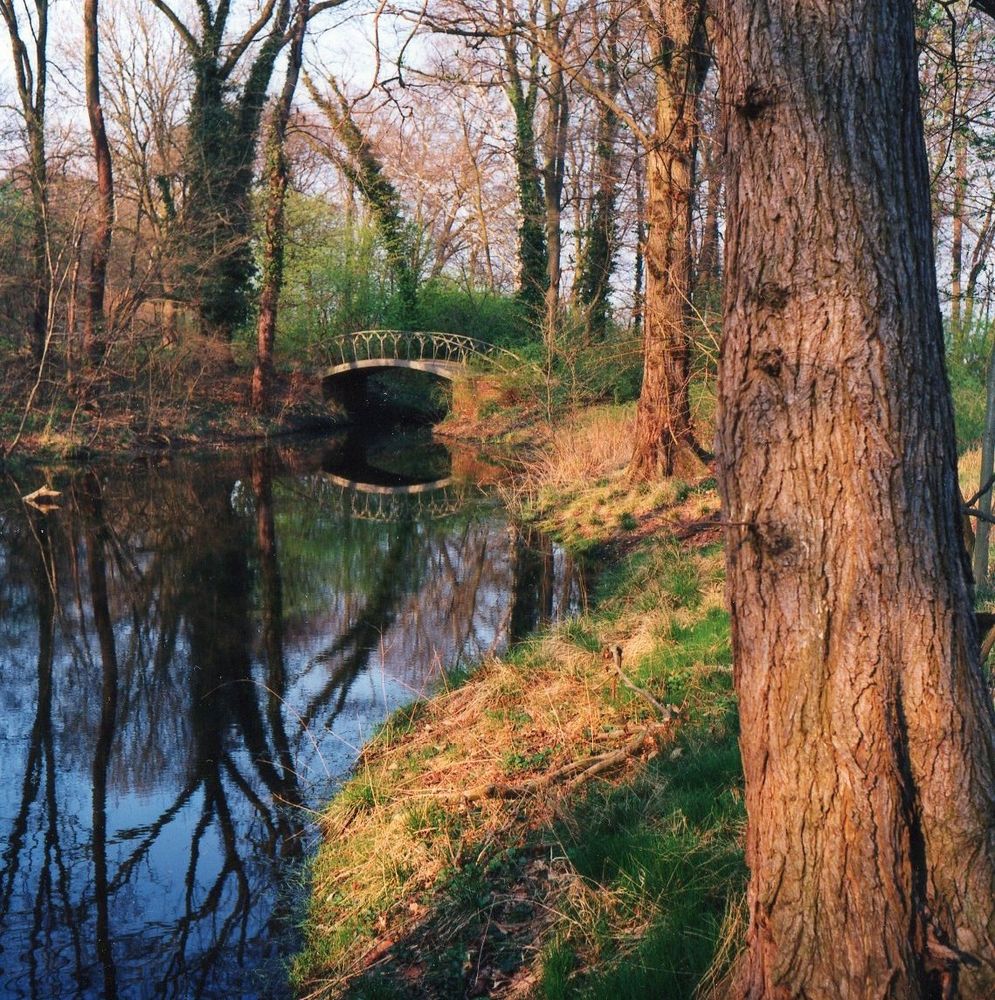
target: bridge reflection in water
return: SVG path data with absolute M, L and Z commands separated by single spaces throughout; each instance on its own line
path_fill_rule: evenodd
M 359 747 L 389 711 L 430 688 L 441 666 L 477 658 L 582 600 L 582 583 L 567 559 L 546 540 L 524 534 L 470 488 L 451 481 L 447 455 L 401 443 L 339 441 L 329 446 L 70 472 L 52 484 L 63 491 L 63 508 L 45 517 L 19 502 L 27 483 L 0 487 L 0 775 L 0 997 L 280 997 L 287 993 L 280 960 L 290 949 L 294 894 L 287 870 L 306 853 L 313 833 L 312 814 L 348 770 Z M 364 466 L 386 481 L 357 486 L 349 477 Z

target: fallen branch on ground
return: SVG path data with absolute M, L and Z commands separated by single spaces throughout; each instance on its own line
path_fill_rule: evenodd
M 450 793 L 439 797 L 444 801 L 449 800 L 475 801 L 492 798 L 513 798 L 522 796 L 568 779 L 570 789 L 575 788 L 586 781 L 623 763 L 642 748 L 647 740 L 653 738 L 669 727 L 669 721 L 651 725 L 639 732 L 620 748 L 568 763 L 534 778 L 518 782 L 487 782 L 456 793 Z

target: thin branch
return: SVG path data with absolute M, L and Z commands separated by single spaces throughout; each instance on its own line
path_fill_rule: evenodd
M 985 514 L 977 509 L 964 506 L 962 508 L 962 512 L 965 516 L 972 517 L 990 524 L 995 524 L 995 516 Z

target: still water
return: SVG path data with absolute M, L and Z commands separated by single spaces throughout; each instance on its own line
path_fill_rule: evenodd
M 527 537 L 470 483 L 452 474 L 466 464 L 424 435 L 381 433 L 240 454 L 100 466 L 50 474 L 59 507 L 42 513 L 19 499 L 45 480 L 43 470 L 0 478 L 0 998 L 285 997 L 285 965 L 305 892 L 304 860 L 315 842 L 315 813 L 347 772 L 362 744 L 391 710 L 432 689 L 443 669 L 495 651 L 581 600 L 580 580 L 562 553 L 541 537 Z

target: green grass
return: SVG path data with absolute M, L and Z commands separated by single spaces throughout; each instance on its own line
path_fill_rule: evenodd
M 582 909 L 567 913 L 561 934 L 547 947 L 543 963 L 541 994 L 548 998 L 690 998 L 710 967 L 725 932 L 726 917 L 745 888 L 746 875 L 741 842 L 745 822 L 735 700 L 732 687 L 728 613 L 713 607 L 687 623 L 672 622 L 665 640 L 637 665 L 636 681 L 673 703 L 685 703 L 687 718 L 676 746 L 653 760 L 634 782 L 617 786 L 601 785 L 592 790 L 558 829 L 560 841 L 573 866 L 595 890 Z M 643 552 L 601 582 L 614 600 L 640 593 L 650 578 L 664 579 L 662 596 L 678 609 L 696 608 L 700 599 L 702 565 L 676 548 Z M 634 941 L 627 930 L 641 928 Z

